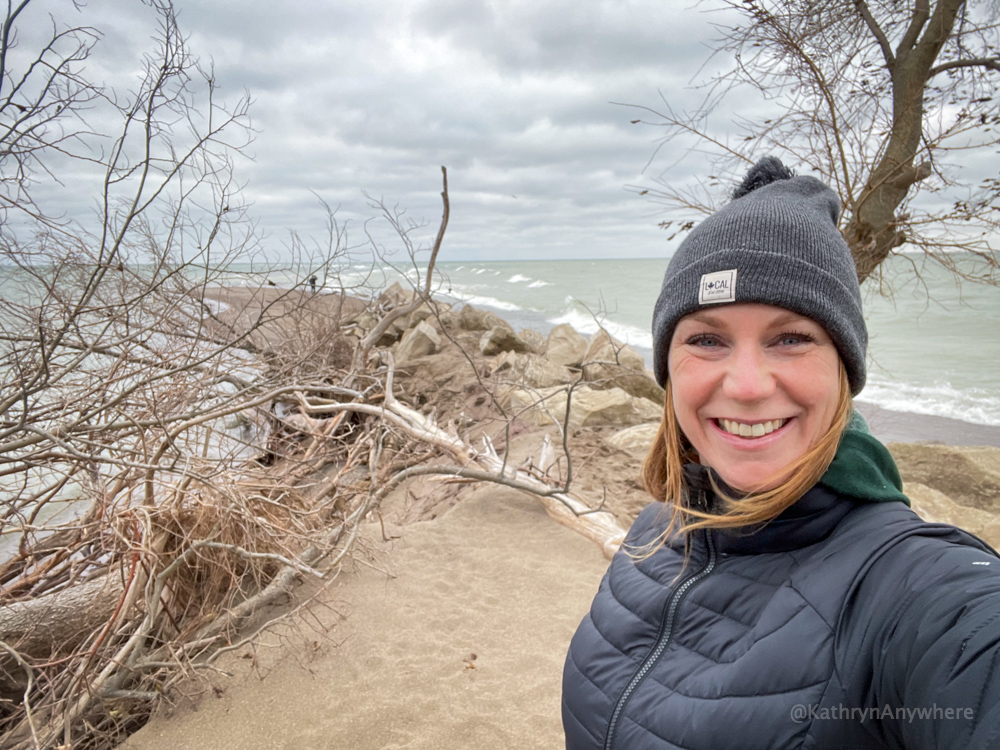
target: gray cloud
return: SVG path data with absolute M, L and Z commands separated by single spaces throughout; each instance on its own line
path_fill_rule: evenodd
M 453 214 L 444 252 L 450 258 L 642 257 L 668 254 L 665 232 L 657 228 L 657 208 L 624 188 L 639 181 L 655 144 L 656 130 L 630 124 L 637 112 L 611 102 L 656 106 L 662 90 L 679 109 L 696 102 L 699 96 L 686 87 L 708 53 L 712 18 L 695 10 L 679 10 L 651 0 L 628 2 L 470 2 L 466 0 L 299 2 L 283 6 L 232 0 L 175 0 L 191 51 L 214 69 L 221 96 L 235 102 L 247 90 L 255 100 L 251 112 L 256 138 L 237 168 L 268 246 L 279 250 L 289 230 L 320 236 L 325 218 L 316 195 L 339 207 L 338 217 L 357 226 L 373 212 L 363 193 L 406 207 L 408 216 L 427 221 L 426 236 L 432 239 L 440 214 L 440 164 L 448 167 Z M 134 86 L 142 53 L 152 49 L 156 18 L 144 5 L 94 0 L 80 12 L 61 11 L 60 22 L 92 24 L 105 35 L 91 62 L 91 74 L 116 87 Z

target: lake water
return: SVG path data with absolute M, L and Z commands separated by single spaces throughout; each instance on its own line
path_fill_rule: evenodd
M 860 398 L 891 410 L 954 418 L 978 424 L 1000 426 L 1000 287 L 969 283 L 956 284 L 954 275 L 934 263 L 925 265 L 918 280 L 913 274 L 910 257 L 890 258 L 885 275 L 895 289 L 892 298 L 881 295 L 872 283 L 864 286 L 865 313 L 870 335 L 868 383 Z M 545 333 L 558 323 L 568 323 L 584 334 L 596 333 L 600 324 L 651 360 L 651 316 L 667 263 L 666 259 L 638 260 L 490 261 L 437 263 L 435 288 L 442 299 L 465 302 L 496 311 L 517 328 L 530 327 Z M 424 269 L 400 263 L 392 267 L 367 264 L 343 267 L 338 274 L 339 282 L 358 294 L 402 280 L 405 284 L 423 275 Z M 281 286 L 291 286 L 307 278 L 297 271 L 253 268 L 237 265 L 221 281 L 235 285 L 260 284 L 266 278 Z M 10 276 L 0 274 L 0 295 L 23 294 Z M 331 291 L 339 286 L 332 277 L 317 281 Z

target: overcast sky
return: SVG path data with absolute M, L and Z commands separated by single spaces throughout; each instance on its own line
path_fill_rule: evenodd
M 418 238 L 430 245 L 441 217 L 441 165 L 448 166 L 452 215 L 441 259 L 653 257 L 668 255 L 667 233 L 657 227 L 663 211 L 625 186 L 648 183 L 667 161 L 647 167 L 658 134 L 655 128 L 630 123 L 642 113 L 617 102 L 657 108 L 662 94 L 678 109 L 701 99 L 690 85 L 709 54 L 716 15 L 659 0 L 584 2 L 580 0 L 304 0 L 283 5 L 242 0 L 175 0 L 191 51 L 214 67 L 221 97 L 235 101 L 247 89 L 253 98 L 251 113 L 256 139 L 248 149 L 255 161 L 239 165 L 238 176 L 247 181 L 246 192 L 270 248 L 280 247 L 293 229 L 304 235 L 322 235 L 324 214 L 313 192 L 340 209 L 337 216 L 355 229 L 352 239 L 361 240 L 361 222 L 373 213 L 363 193 L 405 209 L 409 218 L 428 223 Z M 119 87 L 135 81 L 142 53 L 153 49 L 156 15 L 136 0 L 92 0 L 78 13 L 68 3 L 34 0 L 19 22 L 47 25 L 49 12 L 61 23 L 91 24 L 104 35 L 90 62 L 92 72 Z
M 441 165 L 448 166 L 452 212 L 441 259 L 626 258 L 668 256 L 676 244 L 659 225 L 665 209 L 636 193 L 662 179 L 688 187 L 713 172 L 708 155 L 673 142 L 656 152 L 659 129 L 633 119 L 654 119 L 645 108 L 686 112 L 700 105 L 705 91 L 694 86 L 731 62 L 711 54 L 718 24 L 728 20 L 707 0 L 682 4 L 648 0 L 306 0 L 283 4 L 236 0 L 174 0 L 190 52 L 215 71 L 217 97 L 234 103 L 249 91 L 255 139 L 235 172 L 270 255 L 280 254 L 292 230 L 304 237 L 322 237 L 326 218 L 319 198 L 336 208 L 356 244 L 364 239 L 364 220 L 376 214 L 365 195 L 405 210 L 408 219 L 427 224 L 414 238 L 429 246 L 441 217 Z M 18 19 L 19 51 L 31 51 L 52 26 L 91 25 L 102 34 L 83 74 L 121 93 L 136 85 L 144 56 L 156 48 L 157 14 L 138 0 L 89 0 L 77 9 L 67 0 L 33 0 Z M 714 137 L 740 139 L 732 119 L 764 120 L 776 105 L 755 92 L 727 95 L 725 108 L 708 122 Z M 83 164 L 56 169 L 64 185 L 55 202 L 69 217 L 94 204 L 100 183 L 77 187 Z M 995 177 L 995 157 L 980 153 L 959 167 L 968 183 L 977 171 Z M 725 175 L 708 199 L 720 204 L 740 175 Z M 777 153 L 801 173 L 810 172 L 787 154 Z M 954 197 L 943 193 L 935 199 L 949 205 Z M 102 129 L 96 109 L 89 121 Z

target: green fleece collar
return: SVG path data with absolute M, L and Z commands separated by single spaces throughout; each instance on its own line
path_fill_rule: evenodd
M 825 473 L 819 480 L 819 484 L 828 488 L 843 496 L 864 502 L 902 502 L 909 506 L 911 501 L 902 493 L 902 481 L 897 467 L 891 455 L 884 445 L 872 435 L 864 419 L 857 411 L 853 411 L 849 423 L 842 436 L 834 459 Z

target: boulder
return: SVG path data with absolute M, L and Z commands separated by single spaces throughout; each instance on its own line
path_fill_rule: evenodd
M 508 329 L 513 333 L 513 329 L 501 318 L 492 312 L 480 310 L 470 305 L 465 304 L 459 313 L 458 318 L 459 325 L 463 330 L 476 331 L 486 331 L 496 327 L 504 327 Z
M 907 481 L 924 484 L 943 493 L 949 498 L 962 505 L 970 506 L 995 513 L 1000 511 L 1000 448 L 989 446 L 966 447 L 892 442 L 887 446 L 899 468 L 900 473 Z
M 587 351 L 588 346 L 586 338 L 568 324 L 561 324 L 554 327 L 547 337 L 546 350 L 546 355 L 550 361 L 564 366 L 577 365 L 582 362 Z
M 913 510 L 924 520 L 954 525 L 973 533 L 994 547 L 1000 546 L 1000 517 L 995 513 L 958 503 L 940 491 L 918 482 L 904 482 L 904 493 L 910 498 Z
M 493 356 L 502 352 L 528 352 L 530 347 L 518 337 L 510 327 L 505 324 L 495 326 L 483 334 L 479 343 L 480 352 L 487 356 Z
M 645 398 L 661 405 L 665 402 L 665 393 L 650 372 L 646 370 L 643 357 L 630 347 L 616 340 L 604 331 L 600 331 L 593 338 L 582 360 L 587 363 L 583 369 L 583 379 L 597 388 L 620 388 L 635 396 Z
M 413 290 L 409 289 L 404 289 L 399 282 L 395 282 L 380 294 L 379 298 L 379 302 L 383 304 L 387 304 L 391 307 L 395 307 L 401 304 L 409 303 L 413 297 Z
M 400 340 L 407 329 L 404 319 L 400 318 L 393 321 L 375 344 L 380 347 L 388 347 Z
M 532 329 L 523 329 L 518 333 L 518 337 L 529 346 L 531 351 L 535 353 L 542 353 L 545 347 L 546 341 L 545 337 L 540 333 Z
M 378 322 L 378 318 L 374 313 L 369 310 L 365 310 L 353 317 L 353 320 L 361 330 L 367 332 L 372 330 Z
M 574 378 L 570 370 L 563 366 L 552 362 L 545 357 L 530 353 L 520 353 L 511 351 L 501 353 L 494 364 L 494 372 L 499 373 L 504 381 L 537 388 L 543 388 L 555 386 L 571 382 Z
M 364 310 L 350 319 L 365 333 L 371 332 L 379 323 L 383 317 L 370 310 Z M 390 346 L 394 343 L 399 340 L 406 328 L 404 321 L 398 320 L 393 322 L 376 343 L 377 346 L 384 347 Z
M 571 429 L 608 425 L 633 425 L 660 419 L 661 408 L 647 399 L 632 396 L 619 388 L 597 390 L 584 386 L 574 390 L 571 402 L 569 425 Z M 568 388 L 561 387 L 544 389 L 512 389 L 509 393 L 510 407 L 516 412 L 528 409 L 519 415 L 521 419 L 543 426 L 553 423 L 562 424 L 565 419 Z
M 403 364 L 410 360 L 431 354 L 437 351 L 441 343 L 439 334 L 427 321 L 422 321 L 404 335 L 395 354 L 397 364 Z
M 405 326 L 407 329 L 415 327 L 419 323 L 435 316 L 434 312 L 426 302 L 423 302 L 418 308 L 410 313 L 405 319 Z M 446 306 L 440 303 L 438 305 L 439 313 L 446 312 Z
M 650 451 L 659 428 L 659 422 L 649 422 L 626 428 L 604 438 L 604 442 L 622 451 L 638 457 L 645 457 Z

